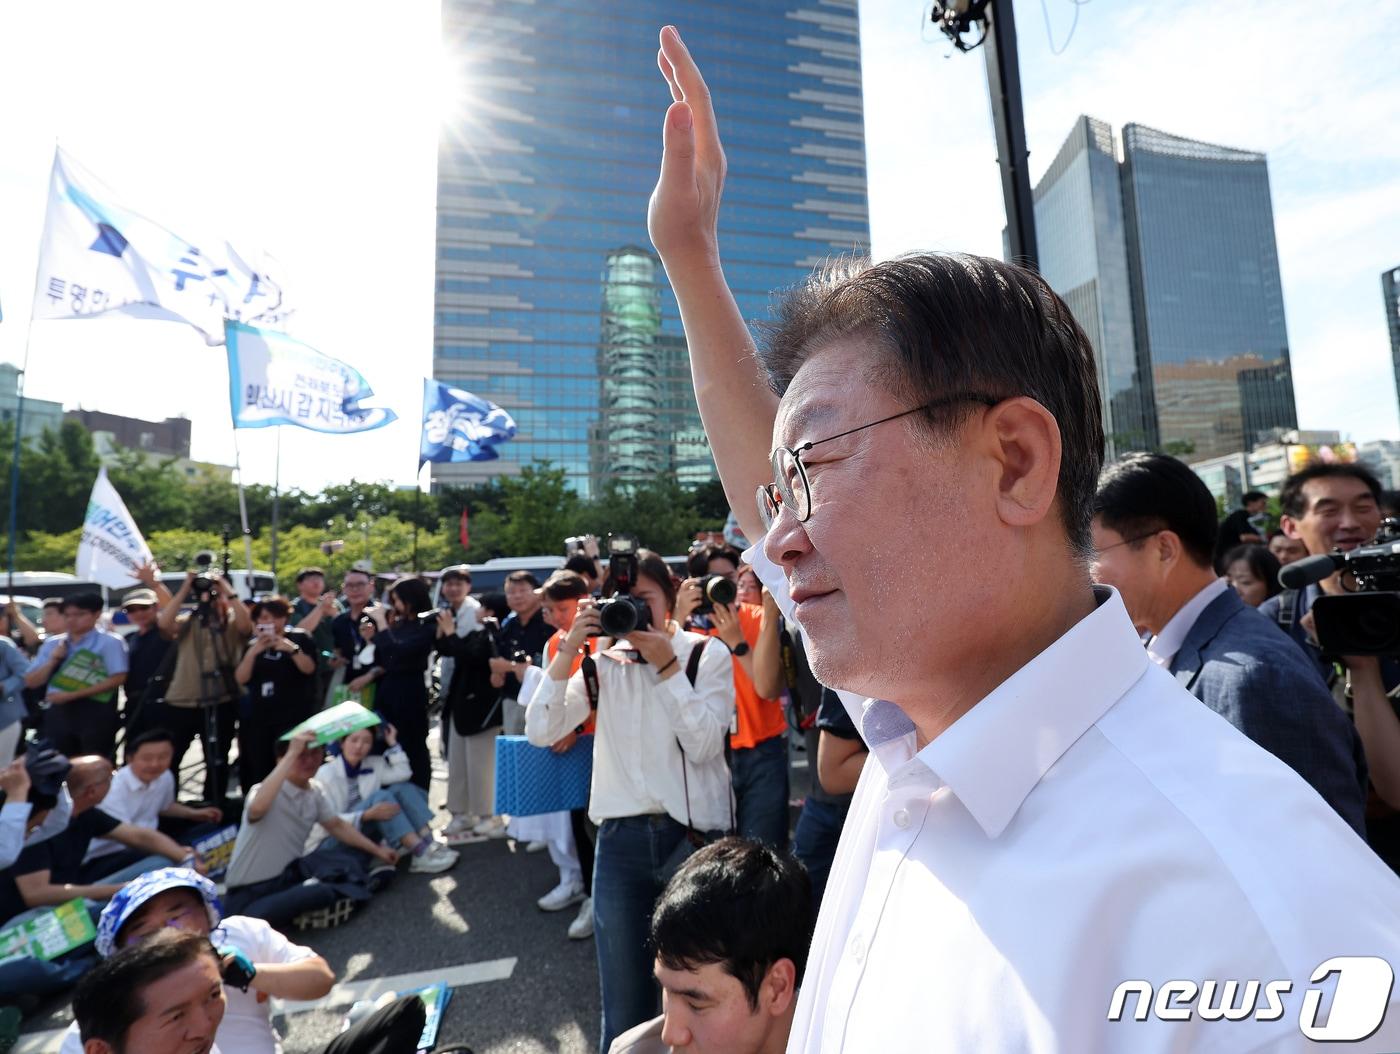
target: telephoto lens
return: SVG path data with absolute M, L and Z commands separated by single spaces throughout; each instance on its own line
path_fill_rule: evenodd
M 735 583 L 724 577 L 717 575 L 705 575 L 698 582 L 701 592 L 701 601 L 695 610 L 696 614 L 706 615 L 712 613 L 716 604 L 727 606 L 734 603 L 737 598 L 737 587 Z

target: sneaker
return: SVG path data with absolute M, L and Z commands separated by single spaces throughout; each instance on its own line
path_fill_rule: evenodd
M 472 833 L 482 837 L 497 839 L 507 837 L 507 825 L 504 819 L 498 816 L 484 818 L 472 828 Z
M 567 930 L 569 939 L 578 940 L 587 939 L 593 936 L 594 929 L 593 914 L 593 905 L 591 897 L 584 897 L 577 915 Z
M 442 830 L 444 837 L 468 831 L 477 823 L 477 818 L 464 814 L 454 814 L 449 822 Z
M 412 854 L 409 870 L 414 873 L 428 873 L 433 874 L 443 872 L 454 866 L 460 855 L 452 850 L 434 843 L 431 847 L 421 854 Z
M 547 848 L 546 842 L 542 840 L 531 840 L 525 847 L 525 852 L 531 854 L 542 852 Z
M 299 930 L 332 928 L 339 925 L 350 917 L 354 910 L 354 902 L 347 898 L 341 898 L 329 906 L 304 913 L 293 918 L 293 925 Z
M 585 897 L 581 884 L 562 882 L 536 902 L 540 910 L 547 912 L 558 912 L 583 901 Z
M 378 894 L 386 888 L 397 875 L 397 865 L 384 863 L 380 863 L 369 870 L 366 884 L 371 894 Z

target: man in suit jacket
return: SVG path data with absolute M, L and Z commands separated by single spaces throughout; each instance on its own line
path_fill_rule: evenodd
M 1095 579 L 1118 588 L 1137 627 L 1147 635 L 1149 657 L 1172 672 L 1186 689 L 1256 742 L 1298 772 L 1363 839 L 1367 778 L 1364 752 L 1354 726 L 1333 700 L 1314 661 L 1274 623 L 1243 603 L 1211 566 L 1216 530 L 1215 501 L 1203 482 L 1182 461 L 1160 454 L 1135 454 L 1107 467 L 1100 479 L 1093 523 Z

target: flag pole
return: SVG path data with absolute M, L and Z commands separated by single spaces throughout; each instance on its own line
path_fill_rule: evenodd
M 254 568 L 251 541 L 251 532 L 249 526 L 244 485 L 244 478 L 241 466 L 241 457 L 238 440 L 238 428 L 234 427 L 235 469 L 238 476 L 238 494 L 240 515 L 247 567 L 247 577 L 248 599 L 252 601 L 255 597 L 253 570 Z
M 276 447 L 274 479 L 274 491 L 271 515 L 271 537 L 270 570 L 275 580 L 277 575 L 278 561 L 278 535 L 280 504 L 280 457 L 282 426 L 275 426 L 276 440 Z
M 33 318 L 32 308 L 27 328 L 23 364 L 16 377 L 17 389 L 17 401 L 9 494 L 7 552 L 7 594 L 12 598 L 14 594 L 14 583 L 18 506 L 20 486 L 20 466 L 22 451 L 24 408 L 25 403 L 24 384 L 28 365 Z M 38 274 L 36 269 L 36 286 L 38 279 Z
M 415 479 L 415 496 L 413 516 L 412 553 L 412 563 L 414 575 L 419 572 L 419 522 L 421 515 L 422 481 L 422 470 L 424 462 L 420 461 Z

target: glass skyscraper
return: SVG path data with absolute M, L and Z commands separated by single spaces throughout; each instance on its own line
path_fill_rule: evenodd
M 1130 124 L 1116 143 L 1108 124 L 1082 115 L 1034 192 L 1041 273 L 1066 302 L 1095 347 L 1109 457 L 1137 449 L 1164 449 L 1194 461 L 1249 449 L 1277 430 L 1297 427 L 1266 161 L 1261 154 L 1201 143 Z
M 439 156 L 434 353 L 434 375 L 499 403 L 515 416 L 520 434 L 501 448 L 501 461 L 435 467 L 438 482 L 472 482 L 545 458 L 566 470 L 573 485 L 587 493 L 611 480 L 634 481 L 673 471 L 684 483 L 709 479 L 715 473 L 691 392 L 688 358 L 676 304 L 647 236 L 645 214 L 660 162 L 662 118 L 671 98 L 655 64 L 658 28 L 677 17 L 675 4 L 651 0 L 539 5 L 521 0 L 443 0 L 443 36 L 460 69 L 466 99 L 462 120 L 443 128 Z M 719 236 L 728 277 L 745 318 L 764 318 L 771 290 L 796 283 L 827 255 L 869 250 L 856 0 L 697 0 L 685 6 L 684 34 L 713 91 L 729 164 Z
M 1397 389 L 1397 397 L 1400 398 L 1400 266 L 1381 274 L 1382 288 L 1385 305 L 1388 330 Z
M 1160 443 L 1190 459 L 1203 459 L 1252 448 L 1274 430 L 1297 428 L 1266 156 L 1262 154 L 1199 142 L 1129 123 L 1123 130 L 1122 184 L 1138 358 L 1151 364 Z
M 1042 275 L 1065 301 L 1094 348 L 1104 419 L 1107 457 L 1112 458 L 1129 451 L 1152 448 L 1157 442 L 1150 369 L 1135 345 L 1128 260 L 1119 171 L 1110 125 L 1082 115 L 1034 192 L 1034 205 Z

